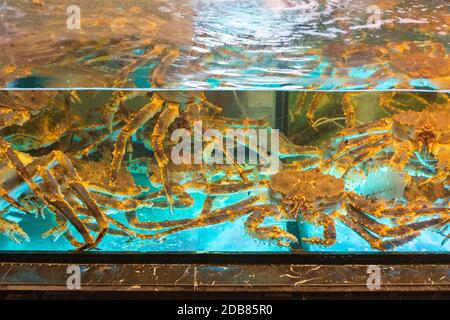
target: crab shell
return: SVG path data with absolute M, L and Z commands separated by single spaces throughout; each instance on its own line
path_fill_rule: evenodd
M 283 170 L 272 176 L 269 183 L 270 193 L 270 197 L 275 201 L 288 205 L 299 204 L 302 211 L 309 212 L 335 207 L 340 203 L 345 194 L 345 186 L 344 181 L 333 176 L 324 174 L 317 170 L 304 171 L 288 170 Z
M 428 146 L 430 143 L 449 144 L 450 142 L 450 113 L 445 111 L 434 112 L 426 111 L 419 112 L 410 110 L 398 113 L 399 114 L 394 115 L 393 120 L 392 133 L 395 138 L 401 141 L 409 141 L 421 143 Z

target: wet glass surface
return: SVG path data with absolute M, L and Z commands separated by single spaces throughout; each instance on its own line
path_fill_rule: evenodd
M 342 1 L 332 0 L 186 0 L 107 1 L 78 1 L 80 12 L 80 30 L 67 28 L 67 22 L 73 12 L 66 13 L 71 1 L 38 0 L 4 0 L 0 6 L 0 86 L 12 88 L 102 88 L 189 89 L 313 89 L 336 90 L 344 89 L 375 90 L 401 89 L 446 90 L 450 89 L 449 28 L 449 3 L 444 0 Z M 380 20 L 380 28 L 372 28 L 376 22 Z M 377 21 L 378 8 L 381 17 Z

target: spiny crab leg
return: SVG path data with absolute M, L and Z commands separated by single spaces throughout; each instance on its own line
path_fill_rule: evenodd
M 386 147 L 390 144 L 392 144 L 392 140 L 389 137 L 389 135 L 382 135 L 384 136 L 379 136 L 370 137 L 367 142 L 365 139 L 356 143 L 350 143 L 348 144 L 325 161 L 323 162 L 322 167 L 326 167 L 349 152 L 360 148 L 365 146 L 370 143 L 375 143 L 373 144 L 381 143 Z
M 310 222 L 314 224 L 317 224 L 323 227 L 323 236 L 321 237 L 302 238 L 302 242 L 319 245 L 326 246 L 330 246 L 336 243 L 336 228 L 334 220 L 327 214 L 321 211 L 314 213 L 310 215 L 305 215 L 305 220 Z M 339 212 L 336 211 L 331 214 L 332 216 L 339 215 Z
M 405 142 L 400 142 L 396 147 L 394 151 L 394 153 L 390 161 L 390 166 L 398 170 L 400 170 L 404 169 L 407 164 L 414 153 L 414 148 L 411 142 L 409 141 L 403 141 Z
M 342 108 L 346 119 L 346 123 L 347 127 L 351 127 L 349 128 L 355 127 L 356 123 L 355 113 L 355 109 L 351 99 L 353 95 L 352 93 L 345 92 L 344 94 L 343 92 L 342 103 Z
M 25 213 L 29 213 L 27 209 L 22 206 L 22 205 L 9 195 L 9 194 L 4 188 L 0 186 L 0 198 L 4 199 L 7 202 L 12 206 L 17 209 Z
M 311 126 L 313 126 L 314 122 L 314 117 L 317 110 L 324 95 L 324 93 L 320 92 L 315 92 L 311 102 L 310 107 L 307 112 L 307 114 L 306 116 Z M 318 129 L 316 127 L 312 127 L 316 130 Z
M 168 169 L 169 159 L 166 154 L 163 143 L 166 137 L 168 130 L 169 126 L 179 117 L 179 105 L 176 103 L 168 103 L 167 108 L 163 110 L 154 128 L 151 139 L 155 157 L 157 161 L 160 172 L 161 182 L 164 188 L 170 207 L 170 208 L 173 213 L 173 207 L 174 201 L 171 192 L 171 188 L 169 178 L 169 174 Z
M 101 240 L 107 232 L 108 228 L 108 224 L 103 213 L 98 206 L 83 183 L 81 178 L 76 171 L 71 161 L 64 153 L 57 151 L 53 151 L 48 157 L 44 157 L 42 161 L 48 161 L 48 166 L 55 161 L 62 169 L 64 173 L 64 177 L 70 187 L 74 190 L 77 195 L 86 205 L 98 223 L 100 227 L 100 231 L 97 236 L 93 245 L 94 248 Z
M 101 240 L 106 232 L 108 227 L 103 214 L 95 203 L 82 183 L 80 178 L 73 167 L 70 160 L 61 152 L 55 151 L 44 157 L 36 160 L 30 165 L 32 174 L 19 158 L 13 149 L 4 141 L 0 138 L 0 154 L 4 154 L 15 168 L 19 176 L 24 180 L 34 193 L 46 204 L 60 212 L 65 216 L 70 214 L 70 209 L 62 202 L 57 199 L 54 201 L 48 197 L 42 189 L 34 182 L 33 177 L 36 173 L 44 174 L 43 179 L 47 178 L 48 187 L 52 187 L 52 179 L 44 169 L 50 166 L 55 161 L 62 167 L 69 184 L 86 204 L 101 227 L 101 231 L 93 242 L 86 233 L 84 235 L 88 241 L 82 249 L 94 246 Z M 55 198 L 58 193 L 58 189 L 53 189 L 53 194 Z
M 128 220 L 132 219 L 136 219 L 133 226 L 139 229 L 146 230 L 156 230 L 169 229 L 152 235 L 153 238 L 160 238 L 175 233 L 189 229 L 218 224 L 233 220 L 250 212 L 253 204 L 260 200 L 260 197 L 254 196 L 224 208 L 222 208 L 208 212 L 207 209 L 207 203 L 204 207 L 200 216 L 196 218 L 189 218 L 177 220 L 170 220 L 158 222 L 142 222 L 137 220 L 136 212 L 130 212 L 126 213 Z
M 26 233 L 17 223 L 11 222 L 5 219 L 0 216 L 0 234 L 5 234 L 8 238 L 17 243 L 29 242 L 30 240 L 29 236 Z
M 41 238 L 44 239 L 49 238 L 47 237 L 52 237 L 53 241 L 57 240 L 62 236 L 69 232 L 69 225 L 67 219 L 62 215 L 58 212 L 55 214 L 56 226 L 48 230 L 44 233 L 42 234 Z M 78 247 L 77 248 L 82 246 L 81 242 L 80 244 L 74 247 Z
M 172 226 L 173 228 L 153 235 L 153 238 L 161 238 L 169 235 L 175 233 L 194 228 L 220 224 L 228 221 L 232 221 L 249 213 L 256 210 L 260 206 L 251 206 L 260 199 L 260 196 L 255 196 L 230 206 L 206 213 L 197 218 L 162 222 L 156 225 L 154 229 L 164 229 Z
M 366 229 L 361 226 L 345 215 L 342 215 L 337 218 L 340 220 L 347 226 L 354 231 L 370 244 L 371 247 L 377 250 L 381 250 L 383 251 L 390 250 L 394 248 L 403 244 L 407 243 L 415 238 L 421 234 L 418 232 L 412 233 L 405 236 L 400 237 L 383 241 L 383 240 L 375 236 L 370 232 Z
M 347 127 L 353 128 L 356 123 L 355 113 L 355 109 L 351 99 L 354 94 L 350 92 L 344 92 L 342 95 L 342 108 L 345 118 Z M 326 94 L 322 92 L 316 92 L 313 97 L 309 108 L 306 116 L 309 122 L 313 129 L 317 130 L 317 124 L 315 120 L 315 114 L 319 107 L 320 103 L 322 99 Z
M 159 65 L 156 67 L 151 76 L 152 86 L 155 87 L 161 87 L 164 85 L 164 81 L 170 67 L 179 56 L 179 50 L 175 49 L 167 48 L 165 54 L 161 60 Z
M 355 222 L 369 230 L 375 233 L 381 237 L 395 237 L 402 236 L 425 229 L 430 227 L 439 225 L 448 221 L 449 217 L 432 218 L 427 220 L 391 227 L 389 227 L 379 222 L 365 214 L 357 210 L 351 208 L 348 211 L 348 216 Z
M 110 175 L 110 184 L 113 185 L 117 180 L 119 171 L 122 165 L 122 161 L 126 151 L 126 147 L 128 139 L 139 129 L 147 122 L 152 118 L 160 111 L 163 105 L 164 101 L 158 94 L 154 94 L 151 99 L 150 103 L 141 108 L 139 112 L 134 116 L 132 120 L 123 127 L 117 138 L 114 149 L 113 154 L 112 167 Z
M 208 196 L 205 201 L 201 216 L 208 215 L 217 211 L 210 211 L 214 200 L 217 195 L 244 192 L 250 190 L 250 187 L 254 187 L 254 182 L 233 181 L 226 184 L 218 183 L 211 183 L 201 186 L 206 190 L 204 191 Z M 176 221 L 158 222 L 144 222 L 140 221 L 135 210 L 130 210 L 125 213 L 128 221 L 130 225 L 136 228 L 145 230 L 158 229 L 166 227 L 174 226 L 189 222 L 192 219 L 185 219 Z M 179 199 L 175 200 L 174 206 L 184 208 L 192 206 L 194 201 L 190 195 L 184 191 L 184 187 L 192 185 L 192 183 L 188 183 L 181 186 L 174 186 L 175 193 Z M 153 199 L 163 195 L 164 194 L 160 191 L 147 195 L 148 198 Z M 153 207 L 167 207 L 168 203 L 153 201 Z M 229 209 L 235 209 L 232 205 Z M 181 190 L 177 191 L 178 187 Z M 251 203 L 255 202 L 253 199 Z
M 104 111 L 106 115 L 106 126 L 110 134 L 111 132 L 112 134 L 113 130 L 114 117 L 117 112 L 118 112 L 120 105 L 124 103 L 128 98 L 129 100 L 130 95 L 129 93 L 122 91 L 115 91 L 104 107 Z
M 353 168 L 359 165 L 369 159 L 373 157 L 388 147 L 392 144 L 391 141 L 387 141 L 387 142 L 379 144 L 379 142 L 372 143 L 367 145 L 363 151 L 356 157 L 348 167 L 342 176 L 342 178 L 345 178 L 351 170 Z M 398 167 L 402 165 L 402 163 L 397 163 Z
M 362 196 L 358 194 L 351 192 L 347 192 L 347 198 L 350 204 L 354 209 L 365 212 L 369 212 L 369 213 L 377 218 L 398 218 L 413 217 L 426 216 L 440 214 L 447 214 L 450 209 L 429 207 L 421 208 L 398 206 L 390 208 L 380 202 L 376 203 L 376 204 Z
M 445 146 L 440 147 L 436 147 L 439 151 L 434 152 L 437 154 L 438 165 L 437 163 L 437 174 L 433 177 L 427 180 L 422 183 L 424 185 L 430 183 L 432 183 L 445 180 L 446 179 L 450 176 L 450 146 Z
M 406 243 L 420 235 L 421 231 L 430 227 L 437 227 L 447 224 L 450 220 L 449 216 L 431 219 L 393 227 L 389 227 L 380 223 L 366 215 L 356 210 L 349 206 L 347 209 L 347 217 L 341 217 L 341 220 L 364 238 L 374 249 L 383 250 L 387 250 L 399 245 Z M 393 237 L 393 239 L 383 241 L 379 238 L 366 231 L 369 231 L 381 237 Z
M 355 139 L 355 137 L 372 135 L 379 134 L 385 134 L 389 133 L 390 126 L 392 125 L 392 121 L 389 119 L 382 119 L 377 121 L 371 122 L 357 127 L 351 128 L 346 129 L 340 132 L 337 139 L 338 141 L 343 140 L 350 140 Z
M 82 236 L 85 241 L 85 244 L 76 250 L 83 250 L 89 248 L 94 245 L 95 241 L 89 231 L 81 220 L 79 219 L 74 210 L 65 199 L 54 177 L 48 169 L 40 168 L 39 167 L 38 172 L 42 177 L 48 189 L 49 194 L 46 200 L 52 206 L 58 209 L 66 219 L 70 221 L 71 223 Z
M 254 237 L 261 240 L 275 240 L 281 246 L 290 246 L 291 243 L 297 243 L 298 239 L 293 235 L 285 231 L 277 226 L 260 226 L 264 221 L 266 217 L 271 216 L 275 216 L 279 209 L 277 206 L 269 205 L 263 205 L 259 206 L 252 207 L 251 214 L 245 222 L 245 226 L 249 234 Z

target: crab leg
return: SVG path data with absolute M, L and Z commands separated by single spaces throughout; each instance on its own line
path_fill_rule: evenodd
M 146 105 L 134 116 L 132 120 L 123 127 L 117 138 L 114 149 L 113 153 L 112 168 L 110 175 L 110 184 L 113 185 L 117 179 L 119 171 L 121 167 L 123 158 L 125 154 L 127 142 L 130 137 L 140 128 L 147 122 L 152 118 L 153 118 L 155 114 L 161 110 L 164 101 L 158 94 L 154 94 L 150 102 Z
M 168 223 L 178 226 L 169 230 L 154 234 L 154 238 L 159 238 L 164 237 L 171 234 L 183 231 L 189 229 L 213 225 L 219 224 L 223 223 L 227 221 L 232 221 L 251 212 L 255 210 L 259 206 L 250 206 L 260 199 L 257 197 L 252 197 L 235 204 L 228 207 L 216 210 L 205 214 L 198 218 L 181 220 L 180 221 L 188 221 L 180 225 L 175 222 L 177 221 L 166 221 Z
M 24 164 L 20 159 L 16 153 L 7 142 L 0 138 L 0 157 L 6 156 L 8 160 L 17 171 L 18 175 L 23 179 L 36 195 L 42 199 L 45 199 L 45 196 L 42 191 L 33 180 L 32 176 Z
M 172 220 L 157 222 L 141 222 L 137 220 L 136 212 L 130 212 L 126 213 L 128 221 L 135 219 L 133 226 L 141 229 L 156 230 L 172 228 L 172 229 L 155 234 L 154 237 L 157 238 L 163 237 L 168 235 L 188 229 L 223 223 L 223 222 L 233 220 L 248 213 L 250 206 L 260 199 L 258 195 L 239 202 L 230 206 L 209 212 L 203 211 L 201 216 L 197 218 L 190 218 L 178 220 Z
M 365 136 L 379 134 L 386 134 L 389 130 L 392 123 L 391 119 L 383 119 L 376 121 L 372 122 L 356 127 L 343 130 L 339 134 L 339 139 L 350 140 L 354 136 L 361 136 L 359 135 Z
M 295 119 L 301 115 L 303 111 L 303 107 L 305 102 L 305 100 L 308 94 L 305 90 L 304 92 L 299 92 L 297 95 L 294 108 L 292 112 L 290 112 L 290 118 L 291 122 L 295 121 Z
M 84 245 L 76 239 L 73 235 L 70 230 L 66 230 L 68 231 L 63 234 L 63 236 L 70 242 L 73 247 L 78 248 Z
M 370 137 L 367 141 L 363 140 L 364 141 L 359 141 L 355 143 L 350 143 L 345 146 L 324 162 L 323 161 L 322 167 L 326 167 L 349 152 L 350 152 L 357 149 L 362 147 L 366 147 L 369 144 L 373 144 L 377 145 L 378 143 L 382 143 L 386 147 L 393 142 L 390 141 L 392 141 L 389 137 L 389 135 L 384 135 L 382 136 L 378 136 L 380 137 L 374 136 Z M 376 146 L 371 148 L 369 147 L 370 151 L 373 148 L 376 150 Z M 383 142 L 383 138 L 384 139 L 388 140 L 385 142 Z
M 319 245 L 326 246 L 330 246 L 336 243 L 336 229 L 334 221 L 331 217 L 323 212 L 317 212 L 306 218 L 308 222 L 316 224 L 323 226 L 323 238 L 316 237 L 308 238 L 302 238 L 302 242 Z M 334 215 L 340 215 L 337 211 L 331 214 Z
M 54 177 L 48 169 L 41 168 L 37 171 L 42 177 L 48 189 L 49 196 L 45 198 L 49 204 L 54 207 L 59 209 L 57 210 L 68 220 L 69 220 L 76 229 L 83 237 L 85 241 L 84 245 L 78 248 L 78 250 L 83 250 L 92 247 L 96 242 L 86 227 L 76 214 L 74 210 L 66 200 L 64 200 L 64 196 L 61 191 Z
M 394 92 L 386 92 L 380 94 L 379 104 L 382 109 L 388 113 L 389 113 L 390 110 L 393 113 L 398 112 L 392 107 L 391 102 L 391 101 L 394 97 L 396 93 Z
M 270 127 L 269 123 L 265 120 L 247 119 L 242 119 L 230 118 L 214 115 L 209 121 L 212 125 L 212 127 L 219 127 L 226 126 L 240 128 L 268 128 Z
M 445 146 L 440 146 L 432 153 L 435 153 L 438 161 L 437 168 L 437 174 L 433 177 L 422 183 L 425 184 L 432 182 L 441 181 L 447 179 L 450 175 L 450 147 Z
M 0 198 L 2 198 L 12 206 L 21 211 L 27 213 L 29 213 L 27 209 L 26 209 L 19 203 L 13 198 L 12 198 L 6 190 L 0 186 Z
M 106 233 L 108 229 L 108 223 L 106 222 L 104 213 L 100 209 L 95 201 L 92 197 L 89 192 L 84 185 L 81 178 L 76 171 L 71 162 L 69 158 L 63 153 L 58 151 L 55 151 L 50 154 L 50 158 L 54 158 L 64 171 L 65 177 L 70 187 L 75 191 L 78 196 L 86 205 L 98 223 L 100 227 L 100 231 L 94 243 L 94 247 L 99 243 Z
M 434 218 L 427 220 L 393 227 L 389 227 L 379 222 L 360 212 L 349 207 L 348 215 L 352 220 L 370 231 L 375 233 L 381 237 L 394 237 L 403 236 L 417 232 L 423 230 L 427 228 L 444 224 L 450 220 L 448 216 L 446 217 Z
M 153 71 L 151 78 L 153 88 L 154 87 L 160 87 L 164 84 L 163 82 L 167 73 L 169 68 L 178 57 L 180 52 L 176 49 L 165 49 L 168 51 L 165 56 L 161 59 L 160 63 L 157 68 Z
M 405 236 L 387 240 L 383 241 L 379 238 L 375 236 L 346 216 L 342 215 L 337 218 L 340 220 L 347 226 L 354 231 L 365 240 L 368 242 L 373 249 L 384 251 L 387 250 L 391 250 L 398 246 L 406 243 L 412 240 L 417 237 L 421 233 L 417 232 L 414 232 Z
M 106 126 L 108 129 L 109 133 L 113 133 L 113 129 L 114 117 L 115 115 L 119 109 L 120 105 L 124 103 L 129 97 L 130 95 L 127 93 L 123 91 L 115 91 L 112 95 L 112 96 L 104 107 L 106 116 Z
M 320 92 L 316 92 L 313 97 L 309 108 L 306 116 L 311 126 L 315 129 L 316 129 L 314 126 L 314 121 L 315 113 L 317 110 L 324 95 L 324 93 Z
M 352 207 L 358 211 L 367 212 L 374 216 L 378 218 L 401 218 L 418 216 L 422 216 L 442 214 L 447 214 L 450 210 L 450 209 L 446 208 L 435 208 L 431 207 L 419 208 L 399 206 L 391 208 L 386 206 L 381 203 L 375 204 L 371 201 L 362 196 L 355 193 L 350 192 L 346 195 Z
M 152 207 L 154 203 L 152 201 L 144 199 L 140 200 L 133 198 L 126 198 L 122 200 L 118 200 L 108 196 L 94 193 L 93 192 L 92 196 L 95 201 L 101 206 L 120 211 L 130 211 L 135 210 L 141 207 Z
M 376 155 L 383 150 L 392 145 L 391 141 L 387 141 L 386 143 L 378 144 L 378 142 L 371 144 L 367 145 L 363 152 L 355 158 L 346 170 L 342 176 L 344 179 L 351 170 L 353 168 L 357 166 Z
M 385 250 L 383 244 L 382 240 L 372 234 L 349 218 L 349 217 L 342 215 L 337 218 L 340 220 L 347 226 L 354 231 L 370 244 L 370 245 L 373 249 L 380 250 Z
M 43 200 L 49 202 L 46 196 L 43 192 L 35 183 L 32 178 L 36 172 L 42 172 L 43 168 L 48 168 L 55 162 L 60 165 L 64 173 L 63 177 L 67 180 L 69 186 L 76 192 L 78 196 L 86 205 L 101 227 L 101 231 L 98 235 L 93 245 L 97 245 L 107 231 L 108 226 L 105 220 L 104 215 L 90 195 L 72 164 L 70 159 L 63 153 L 59 151 L 53 151 L 48 155 L 37 160 L 28 166 L 33 174 L 30 173 L 11 148 L 9 153 L 10 159 L 14 164 L 20 176 L 30 187 L 37 196 Z M 68 209 L 64 208 L 67 215 Z
M 45 239 L 49 237 L 52 237 L 54 241 L 58 240 L 61 236 L 68 232 L 69 228 L 69 226 L 67 220 L 61 214 L 57 213 L 56 212 L 55 217 L 57 225 L 54 227 L 50 229 L 43 234 L 42 235 L 42 239 Z M 81 247 L 83 245 L 80 243 L 77 247 Z
M 260 226 L 264 221 L 266 217 L 271 216 L 276 216 L 278 213 L 278 207 L 271 205 L 263 205 L 259 206 L 255 206 L 252 210 L 251 214 L 245 222 L 245 226 L 249 234 L 254 237 L 261 240 L 276 240 L 280 246 L 290 246 L 291 243 L 297 243 L 298 239 L 293 235 L 285 231 L 277 226 L 268 226 L 262 227 Z
M 22 111 L 9 109 L 1 107 L 0 108 L 0 128 L 3 128 L 8 127 L 14 124 L 22 124 L 29 120 L 31 117 L 29 112 L 27 111 Z
M 394 153 L 390 161 L 390 166 L 398 170 L 401 170 L 406 166 L 414 152 L 414 148 L 411 142 L 410 141 L 406 141 L 398 144 L 395 148 Z
M 203 205 L 202 211 L 200 216 L 206 216 L 211 213 L 211 212 L 216 196 L 214 196 L 208 195 L 205 200 L 205 201 Z
M 351 99 L 353 95 L 354 94 L 346 92 L 348 93 L 343 93 L 342 102 L 342 106 L 344 114 L 346 118 L 346 125 L 351 128 L 355 127 L 356 123 L 355 113 L 355 109 Z
M 172 211 L 174 201 L 171 192 L 171 188 L 169 178 L 168 166 L 169 160 L 164 149 L 163 142 L 165 140 L 168 130 L 169 126 L 179 117 L 179 105 L 175 103 L 168 103 L 167 108 L 163 110 L 154 128 L 151 139 L 154 150 L 155 157 L 157 161 L 160 172 L 161 182 L 163 186 L 169 203 Z
M 8 238 L 17 243 L 29 242 L 30 240 L 29 236 L 26 233 L 17 223 L 11 222 L 1 217 L 0 218 L 0 234 L 5 234 Z

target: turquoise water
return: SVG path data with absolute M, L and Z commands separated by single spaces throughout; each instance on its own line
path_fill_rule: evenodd
M 157 240 L 143 240 L 114 235 L 107 235 L 95 250 L 105 252 L 201 252 L 205 253 L 216 252 L 291 252 L 292 248 L 280 246 L 273 242 L 257 240 L 248 233 L 244 225 L 248 214 L 233 221 L 182 231 Z M 48 239 L 42 239 L 42 234 L 55 225 L 53 215 L 48 212 L 44 217 L 33 217 L 20 213 L 10 212 L 4 216 L 9 220 L 17 222 L 30 237 L 30 241 L 19 244 L 13 242 L 0 234 L 0 250 L 11 251 L 69 251 L 75 249 L 62 237 L 55 241 Z M 363 252 L 380 252 L 373 249 L 367 242 L 351 229 L 340 221 L 336 220 L 336 226 L 337 240 L 335 244 L 327 247 L 302 243 L 300 247 L 296 244 L 293 249 L 314 252 L 338 252 L 342 253 Z M 138 210 L 138 216 L 141 221 L 158 221 L 183 219 L 196 217 L 200 215 L 206 196 L 201 192 L 194 192 L 190 194 L 195 199 L 194 206 L 184 209 L 175 209 L 173 215 L 168 209 L 142 208 Z M 446 233 L 435 229 L 423 230 L 417 238 L 392 250 L 398 252 L 450 252 L 450 241 L 442 244 Z M 347 184 L 347 189 L 363 194 L 370 193 L 373 189 L 392 188 L 396 183 L 392 177 L 392 173 L 378 174 L 365 181 L 350 177 Z M 294 222 L 294 227 L 289 229 L 287 221 L 268 217 L 263 225 L 275 225 L 294 234 L 298 237 L 322 236 L 323 229 L 308 222 Z M 248 198 L 250 194 L 246 192 L 241 194 L 225 195 L 216 199 L 214 209 L 228 206 Z M 123 223 L 127 223 L 123 213 L 113 210 L 109 210 L 105 212 Z M 135 181 L 146 184 L 144 176 L 138 175 Z M 83 240 L 72 226 L 70 229 L 79 241 Z M 265 192 L 264 188 L 254 190 L 253 194 Z M 387 219 L 381 219 L 380 222 L 390 224 Z

